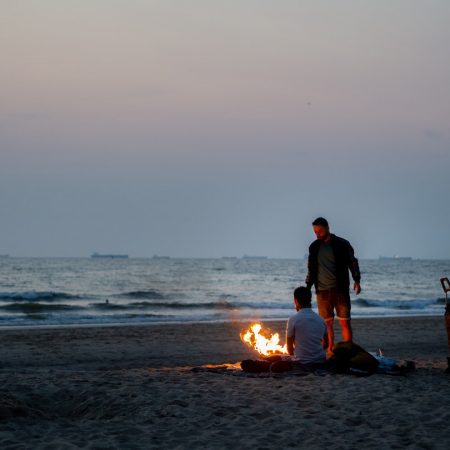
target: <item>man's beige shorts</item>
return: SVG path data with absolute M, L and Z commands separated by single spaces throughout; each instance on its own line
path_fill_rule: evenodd
M 334 310 L 336 312 L 336 318 L 340 320 L 349 320 L 351 307 L 350 301 L 350 297 L 348 293 L 343 293 L 335 288 L 327 290 L 320 290 L 316 291 L 317 302 L 319 315 L 325 320 L 332 320 L 335 316 Z

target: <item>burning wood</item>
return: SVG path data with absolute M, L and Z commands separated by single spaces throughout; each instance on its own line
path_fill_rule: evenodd
M 288 354 L 286 346 L 287 345 L 281 346 L 280 343 L 279 333 L 270 334 L 270 332 L 263 329 L 261 323 L 254 323 L 246 330 L 241 333 L 240 337 L 243 342 L 255 350 L 261 355 L 268 356 L 276 354 Z

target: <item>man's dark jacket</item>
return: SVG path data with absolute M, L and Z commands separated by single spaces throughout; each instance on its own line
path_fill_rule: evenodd
M 360 273 L 358 261 L 355 257 L 353 248 L 348 241 L 333 234 L 332 233 L 330 243 L 335 257 L 336 267 L 337 288 L 344 293 L 348 293 L 350 281 L 349 276 L 349 269 L 355 282 L 360 282 Z M 308 273 L 305 281 L 308 288 L 311 288 L 313 284 L 317 290 L 318 274 L 318 255 L 321 241 L 317 239 L 309 246 L 308 269 Z

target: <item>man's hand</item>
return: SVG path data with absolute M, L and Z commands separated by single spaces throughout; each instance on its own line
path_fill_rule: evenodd
M 357 282 L 355 282 L 353 288 L 355 292 L 356 295 L 360 294 L 361 290 L 361 287 L 359 283 Z

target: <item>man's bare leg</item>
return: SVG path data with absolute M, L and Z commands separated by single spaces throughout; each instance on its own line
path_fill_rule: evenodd
M 339 322 L 341 327 L 342 333 L 342 338 L 344 342 L 348 342 L 352 341 L 352 330 L 350 320 L 340 320 Z
M 332 356 L 332 352 L 334 344 L 334 331 L 333 327 L 334 319 L 332 318 L 327 320 L 326 321 L 328 338 L 328 342 L 327 357 Z

